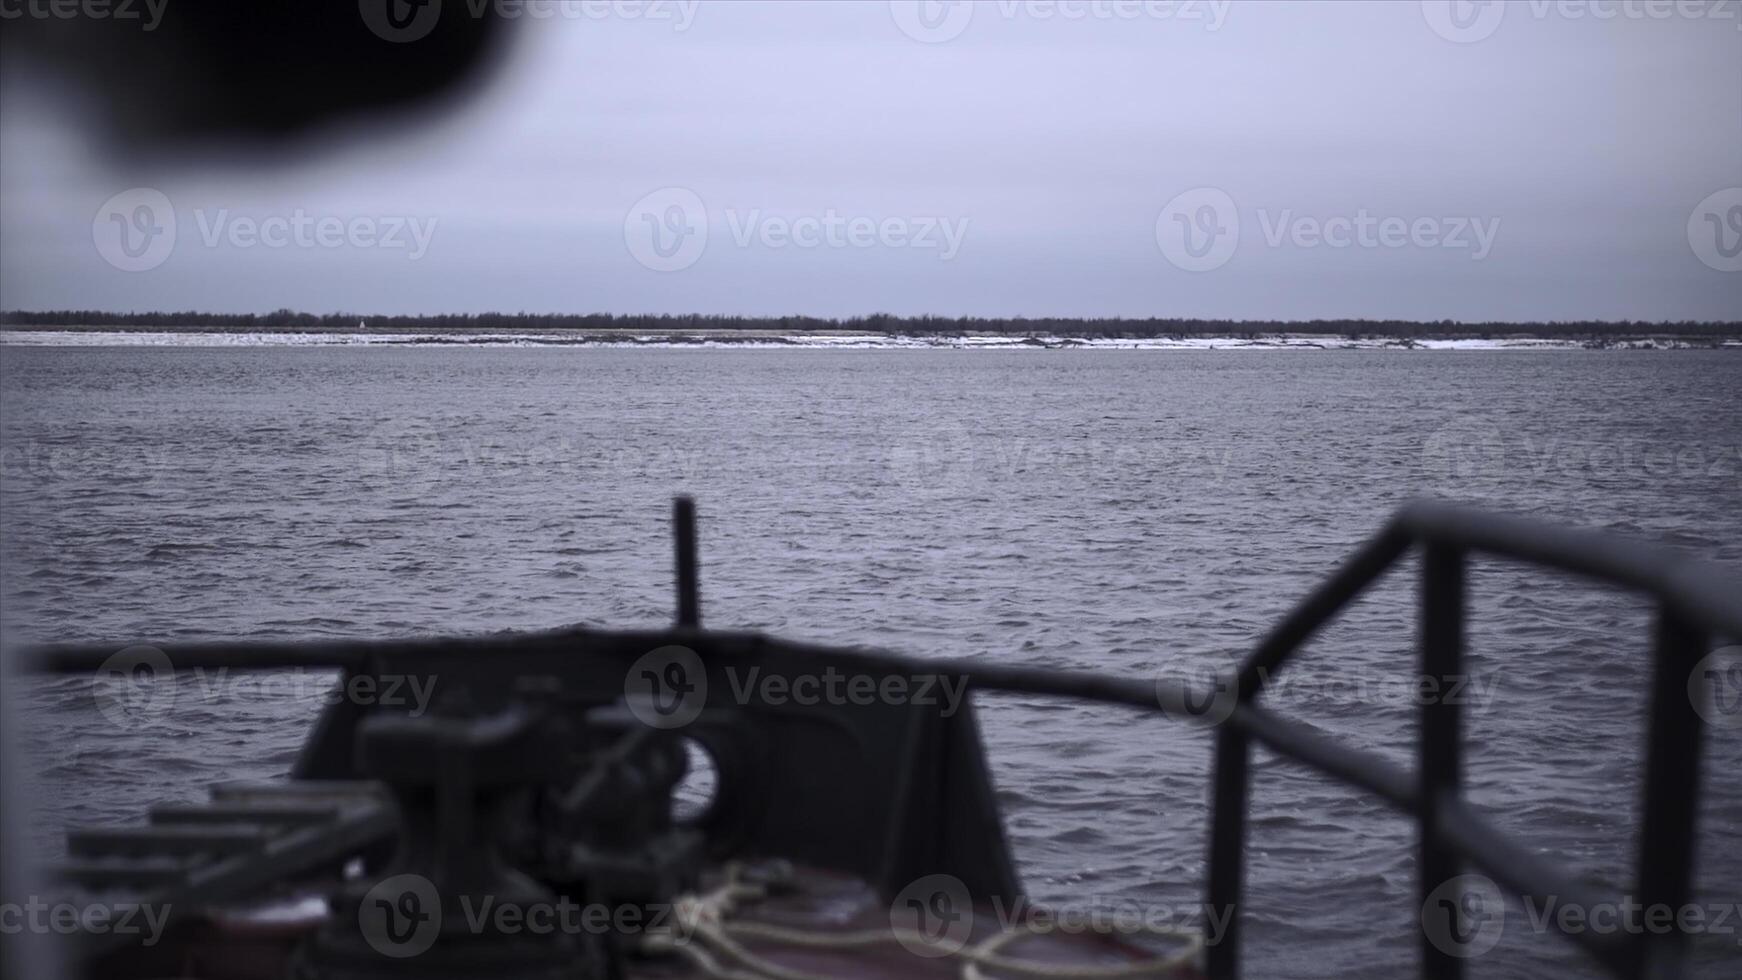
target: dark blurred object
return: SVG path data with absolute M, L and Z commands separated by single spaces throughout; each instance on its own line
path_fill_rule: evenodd
M 7 58 L 31 54 L 77 82 L 94 98 L 105 133 L 129 147 L 175 148 L 189 141 L 265 142 L 307 136 L 320 127 L 370 113 L 436 108 L 445 100 L 476 88 L 510 32 L 495 0 L 55 0 L 19 0 L 0 24 Z

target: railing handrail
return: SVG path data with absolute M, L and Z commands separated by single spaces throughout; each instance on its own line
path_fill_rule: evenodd
M 1393 525 L 1416 539 L 1514 559 L 1605 581 L 1652 594 L 1673 606 L 1683 619 L 1709 633 L 1742 640 L 1742 586 L 1731 569 L 1694 558 L 1662 545 L 1614 536 L 1603 532 L 1538 523 L 1525 518 L 1437 501 L 1417 501 L 1404 505 L 1393 519 Z
M 1639 893 L 1657 900 L 1679 900 L 1687 894 L 1703 725 L 1687 696 L 1687 677 L 1709 637 L 1742 638 L 1742 586 L 1731 571 L 1656 545 L 1554 526 L 1453 504 L 1420 500 L 1404 506 L 1262 638 L 1235 676 L 1230 699 L 1206 698 L 1179 681 L 1146 682 L 1091 672 L 1033 668 L 976 660 L 913 659 L 881 651 L 783 644 L 757 633 L 693 629 L 610 632 L 580 628 L 489 636 L 295 642 L 179 642 L 157 647 L 174 668 L 290 669 L 318 667 L 365 672 L 382 658 L 450 657 L 538 650 L 595 640 L 658 645 L 686 635 L 744 648 L 825 651 L 884 671 L 960 675 L 970 689 L 1056 695 L 1218 721 L 1207 907 L 1238 909 L 1243 881 L 1251 745 L 1255 741 L 1415 815 L 1421 830 L 1421 886 L 1467 859 L 1517 895 L 1557 895 L 1590 904 L 1593 891 L 1506 838 L 1460 799 L 1459 718 L 1454 703 L 1424 705 L 1421 765 L 1414 774 L 1256 704 L 1266 682 L 1306 641 L 1415 547 L 1423 551 L 1422 674 L 1451 675 L 1461 661 L 1465 564 L 1474 552 L 1585 576 L 1655 596 L 1660 612 L 1648 750 L 1646 812 L 1636 882 Z M 1585 931 L 1568 935 L 1621 977 L 1678 977 L 1681 971 L 1682 935 L 1634 937 Z M 97 672 L 121 646 L 87 643 L 12 650 L 7 666 L 52 673 Z M 1238 915 L 1207 953 L 1211 980 L 1231 980 L 1238 975 Z M 1462 961 L 1424 946 L 1426 973 L 1437 978 L 1462 976 Z
M 1257 705 L 1265 685 L 1293 653 L 1412 549 L 1422 551 L 1421 673 L 1449 681 L 1462 665 L 1467 557 L 1481 553 L 1579 575 L 1648 594 L 1657 600 L 1659 616 L 1648 733 L 1645 813 L 1636 863 L 1635 900 L 1677 909 L 1689 893 L 1703 721 L 1688 695 L 1688 680 L 1711 637 L 1742 639 L 1742 586 L 1731 571 L 1662 547 L 1437 501 L 1409 502 L 1267 633 L 1240 668 L 1227 721 L 1217 738 L 1207 906 L 1237 910 L 1243 887 L 1252 741 L 1348 784 L 1364 789 L 1417 818 L 1420 840 L 1418 887 L 1425 896 L 1436 882 L 1450 881 L 1464 861 L 1473 863 L 1516 896 L 1559 897 L 1590 908 L 1596 892 L 1509 840 L 1461 799 L 1461 719 L 1452 700 L 1423 704 L 1417 771 L 1411 774 L 1378 755 L 1351 749 L 1307 726 L 1283 718 Z M 1618 977 L 1680 977 L 1685 946 L 1679 919 L 1670 933 L 1638 935 L 1559 929 Z M 1207 965 L 1212 980 L 1232 980 L 1239 975 L 1236 915 L 1218 943 L 1209 947 Z M 1427 941 L 1424 903 L 1424 974 L 1437 978 L 1461 978 L 1464 960 Z
M 1742 589 L 1729 570 L 1648 542 L 1622 540 L 1600 532 L 1541 524 L 1517 517 L 1446 502 L 1419 500 L 1404 504 L 1378 533 L 1373 536 L 1301 601 L 1262 639 L 1240 669 L 1242 697 L 1258 689 L 1265 674 L 1280 667 L 1288 655 L 1394 565 L 1414 544 L 1431 542 L 1523 561 L 1622 585 L 1656 595 L 1672 604 L 1685 618 L 1709 632 L 1742 640 Z

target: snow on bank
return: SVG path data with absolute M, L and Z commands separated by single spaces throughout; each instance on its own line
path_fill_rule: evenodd
M 642 335 L 466 333 L 248 332 L 178 332 L 2 330 L 0 345 L 44 347 L 295 347 L 324 346 L 421 347 L 527 347 L 777 349 L 981 349 L 1004 350 L 1091 349 L 1212 350 L 1562 350 L 1583 348 L 1584 341 L 1522 338 L 1421 340 L 1285 335 L 1252 338 L 1222 337 L 1125 339 L 1003 335 L 931 336 L 856 334 L 744 334 Z M 1684 348 L 1691 345 L 1671 340 L 1617 341 L 1615 348 Z M 1742 348 L 1742 340 L 1724 342 L 1726 348 Z

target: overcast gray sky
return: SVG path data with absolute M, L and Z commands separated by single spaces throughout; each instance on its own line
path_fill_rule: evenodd
M 1742 13 L 1737 4 L 1557 3 L 1151 3 L 1136 1 L 929 3 L 675 3 L 645 8 L 576 3 L 522 27 L 510 66 L 440 127 L 263 168 L 130 169 L 99 158 L 69 113 L 31 84 L 9 83 L 0 112 L 0 302 L 9 309 L 445 312 L 505 311 L 1128 316 L 1462 319 L 1742 319 Z

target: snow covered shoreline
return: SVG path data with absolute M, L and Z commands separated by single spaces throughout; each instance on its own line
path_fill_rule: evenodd
M 1502 338 L 1417 339 L 1284 334 L 1249 337 L 1118 338 L 1004 335 L 794 334 L 727 332 L 683 334 L 511 333 L 402 333 L 330 331 L 302 332 L 254 331 L 241 332 L 54 330 L 0 329 L 0 346 L 47 347 L 299 347 L 324 346 L 417 347 L 585 347 L 589 348 L 828 349 L 1102 350 L 1113 349 L 1170 350 L 1573 350 L 1600 347 L 1610 349 L 1682 349 L 1714 346 L 1664 338 L 1647 338 L 1591 343 L 1576 339 Z M 1742 350 L 1742 340 L 1725 340 L 1720 347 Z

